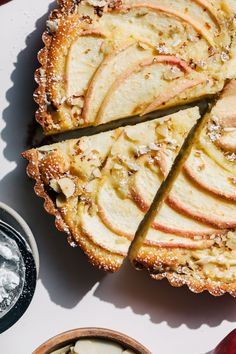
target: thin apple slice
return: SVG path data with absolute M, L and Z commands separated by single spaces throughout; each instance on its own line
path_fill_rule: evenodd
M 164 179 L 167 175 L 170 169 L 173 162 L 175 156 L 174 151 L 168 150 L 168 155 L 163 148 L 156 153 L 154 158 L 148 155 L 145 155 L 140 158 L 138 162 L 140 168 L 132 177 L 129 188 L 131 197 L 137 205 L 143 212 L 147 212 L 154 198 L 156 193 Z
M 210 2 L 206 0 L 201 0 L 179 1 L 175 1 L 173 4 L 173 1 L 169 0 L 165 0 L 163 1 L 159 1 L 158 4 L 162 6 L 162 7 L 173 8 L 180 13 L 184 13 L 186 9 L 187 5 L 188 7 L 188 14 L 190 18 L 192 17 L 197 18 L 198 22 L 204 22 L 204 23 L 208 22 L 209 24 L 208 28 L 213 27 L 212 30 L 214 29 L 214 26 L 211 26 L 215 23 L 216 26 L 219 27 L 221 26 L 221 22 L 217 13 L 217 12 Z M 127 4 L 142 4 L 142 0 L 128 0 Z M 148 0 L 148 5 L 154 6 L 157 5 L 157 1 L 155 0 Z M 212 20 L 212 22 L 210 21 L 209 20 L 209 16 Z M 196 6 L 194 8 L 194 4 L 195 2 Z M 200 25 L 199 23 L 198 28 Z
M 163 92 L 158 95 L 156 99 L 145 108 L 141 114 L 141 116 L 158 109 L 165 105 L 166 103 L 167 102 L 179 95 L 185 91 L 194 87 L 206 81 L 206 77 L 197 77 L 199 78 L 190 79 L 180 78 L 169 84 L 169 87 Z
M 216 235 L 221 234 L 224 230 L 215 229 L 198 221 L 186 216 L 176 211 L 167 204 L 165 202 L 154 220 L 152 224 L 152 228 L 161 231 L 190 238 L 194 238 L 195 237 L 200 236 L 208 239 L 209 235 L 216 234 Z
M 103 54 L 101 50 L 101 46 L 104 41 L 104 35 L 99 31 L 90 30 L 92 31 L 86 33 L 86 35 L 83 35 L 74 41 L 70 48 L 67 56 L 66 69 L 66 96 L 70 97 L 74 95 L 79 96 L 83 96 L 88 86 L 89 81 L 91 77 L 94 73 L 98 66 L 101 62 L 103 58 Z
M 140 60 L 143 60 L 149 57 L 152 53 L 153 48 L 146 45 L 146 51 L 137 43 L 130 43 L 124 45 L 117 49 L 112 52 L 111 54 L 107 55 L 98 67 L 91 79 L 85 97 L 83 112 L 82 117 L 87 121 L 93 122 L 95 119 L 101 104 L 105 97 L 107 91 L 110 87 L 116 80 L 130 65 L 135 64 Z
M 130 189 L 131 196 L 139 208 L 144 212 L 148 210 L 153 200 L 153 199 L 163 180 L 163 173 L 155 173 L 149 168 L 144 166 L 133 176 L 132 183 Z
M 236 206 L 235 202 L 225 200 L 219 197 L 210 194 L 203 190 L 197 185 L 190 180 L 182 173 L 180 173 L 172 188 L 171 192 L 167 198 L 167 202 L 171 207 L 187 216 L 189 216 L 195 219 L 218 228 L 229 228 L 236 227 Z
M 212 116 L 214 121 L 215 121 L 223 128 L 236 128 L 236 102 L 235 98 L 236 94 L 236 80 L 231 80 L 226 86 L 223 94 L 212 109 L 211 116 Z
M 78 212 L 80 217 L 81 227 L 83 234 L 89 238 L 92 242 L 101 247 L 113 253 L 123 255 L 125 256 L 127 254 L 130 243 L 130 240 L 125 237 L 118 235 L 105 226 L 101 220 L 96 212 L 89 214 L 88 208 L 81 205 Z
M 131 240 L 134 236 L 137 228 L 143 217 L 143 213 L 135 204 L 132 200 L 127 197 L 123 199 L 119 196 L 109 180 L 106 178 L 101 184 L 98 193 L 97 199 L 98 209 L 98 213 L 100 217 L 106 226 L 111 230 L 119 235 L 129 237 Z
M 94 339 L 88 338 L 80 338 L 76 343 L 74 348 L 73 353 L 77 354 L 100 354 L 98 353 L 107 354 L 120 354 L 124 353 L 122 346 L 118 343 L 104 339 L 100 338 L 99 339 L 95 337 Z
M 225 128 L 226 131 L 225 131 L 219 139 L 219 140 L 216 141 L 216 143 L 220 148 L 226 152 L 235 153 L 236 153 L 236 127 L 232 128 Z
M 165 232 L 188 237 L 201 236 L 205 236 L 210 235 L 214 233 L 222 233 L 222 231 L 212 228 L 199 222 L 195 220 L 185 216 L 179 213 L 170 207 L 166 204 L 164 204 L 151 226 L 157 230 Z M 142 167 L 134 176 L 132 181 L 131 190 L 131 195 L 133 199 L 141 210 L 145 212 L 148 210 L 163 179 L 163 176 L 157 174 L 152 171 L 146 167 Z
M 168 174 L 170 169 L 182 143 L 191 128 L 199 117 L 199 111 L 197 106 L 157 120 L 155 130 L 156 136 L 148 141 L 153 142 L 160 143 L 158 150 L 154 151 L 150 154 L 148 153 L 140 157 L 137 161 L 140 168 L 134 175 L 130 184 L 130 192 L 133 199 L 142 211 L 147 211 L 159 187 L 163 180 Z M 153 144 L 149 144 L 150 147 Z
M 91 180 L 95 176 L 96 172 L 101 173 L 99 172 L 106 160 L 114 143 L 118 138 L 120 134 L 119 129 L 108 132 L 104 132 L 96 135 L 83 137 L 78 140 L 76 144 L 71 140 L 71 149 L 67 148 L 70 144 L 65 145 L 65 154 L 71 153 L 70 168 L 70 172 L 85 181 Z
M 149 230 L 146 236 L 144 243 L 144 245 L 152 246 L 157 247 L 173 248 L 194 249 L 204 249 L 210 247 L 214 242 L 213 240 L 201 239 L 200 240 L 196 239 L 196 240 L 189 238 L 178 236 L 175 234 L 168 233 L 153 229 L 154 228 L 149 228 Z
M 236 175 L 236 168 L 235 159 L 233 155 L 231 160 L 231 154 L 226 154 L 213 142 L 210 139 L 206 132 L 207 131 L 203 131 L 200 137 L 199 141 L 199 145 L 201 149 L 205 151 L 210 158 L 211 158 L 218 164 L 223 168 Z
M 219 196 L 227 199 L 236 201 L 236 176 L 228 171 L 219 166 L 215 161 L 210 158 L 202 151 L 197 150 L 193 150 L 186 163 L 185 162 L 184 170 L 187 175 L 195 182 L 207 190 Z
M 190 69 L 185 62 L 180 60 L 173 56 L 153 56 L 148 59 L 137 63 L 133 65 L 118 78 L 110 88 L 100 107 L 99 111 L 96 118 L 96 124 L 101 124 L 111 120 L 114 120 L 131 115 L 140 114 L 149 103 L 154 101 L 155 97 L 169 87 L 170 83 L 168 80 L 163 79 L 166 73 L 171 70 L 172 66 L 176 66 L 179 70 L 179 77 L 184 76 L 184 74 L 188 74 Z M 170 100 L 172 97 L 172 93 L 169 98 Z M 114 107 L 116 107 L 115 112 Z M 167 96 L 166 99 L 168 101 Z
M 124 6 L 120 8 L 123 9 L 127 9 L 144 8 L 157 13 L 161 13 L 169 17 L 173 17 L 193 27 L 196 32 L 204 38 L 206 39 L 209 44 L 213 47 L 215 46 L 215 43 L 213 38 L 211 34 L 202 24 L 195 20 L 196 19 L 183 12 L 178 11 L 174 9 L 172 8 L 174 7 L 168 7 L 159 5 L 155 5 L 150 3 L 140 3 L 138 4 L 133 4 L 127 7 Z
M 226 86 L 223 93 L 211 111 L 208 125 L 203 130 L 199 140 L 200 147 L 218 164 L 223 168 L 236 175 L 236 156 L 234 150 L 235 146 L 236 116 L 235 112 L 236 110 L 236 80 L 231 80 Z

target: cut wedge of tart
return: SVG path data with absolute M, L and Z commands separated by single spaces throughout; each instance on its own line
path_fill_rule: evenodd
M 154 279 L 167 278 L 173 286 L 180 286 L 186 284 L 193 292 L 200 292 L 207 290 L 212 294 L 218 296 L 226 292 L 236 297 L 236 172 L 236 154 L 226 145 L 220 144 L 229 133 L 234 133 L 236 122 L 235 108 L 236 94 L 236 81 L 231 81 L 225 88 L 221 96 L 212 109 L 203 119 L 202 123 L 195 132 L 195 136 L 180 154 L 162 188 L 157 194 L 151 209 L 144 222 L 140 226 L 130 252 L 130 258 L 137 268 L 146 268 Z M 187 231 L 180 233 L 177 226 L 179 219 L 185 221 L 180 225 Z M 201 229 L 191 225 L 192 222 L 201 222 Z M 159 227 L 163 218 L 167 228 Z M 168 216 L 168 208 L 172 208 L 170 212 Z M 216 230 L 210 231 L 211 226 Z
M 145 1 L 137 0 L 58 0 L 59 8 L 53 11 L 47 23 L 47 29 L 43 36 L 45 46 L 39 54 L 39 60 L 42 66 L 36 73 L 37 89 L 34 96 L 39 106 L 36 116 L 37 121 L 41 124 L 46 134 L 50 134 L 84 127 L 97 125 L 136 115 L 144 115 L 153 111 L 188 102 L 219 92 L 222 88 L 226 79 L 235 77 L 236 51 L 234 21 L 235 7 L 234 1 L 219 1 L 195 0 L 149 0 Z M 232 144 L 229 136 L 227 141 L 221 141 L 220 144 Z
M 45 199 L 45 209 L 56 217 L 56 225 L 58 229 L 67 232 L 69 242 L 73 245 L 78 244 L 88 256 L 91 262 L 101 268 L 111 271 L 117 271 L 127 254 L 131 242 L 139 225 L 152 201 L 153 197 L 170 169 L 172 163 L 189 131 L 199 118 L 199 109 L 195 107 L 165 117 L 139 124 L 102 133 L 88 137 L 84 137 L 42 147 L 24 152 L 23 156 L 29 160 L 28 175 L 36 180 L 35 191 L 37 195 Z M 206 226 L 195 220 L 188 224 L 184 223 L 185 217 L 179 217 L 174 226 L 183 234 L 185 229 L 195 230 L 205 235 L 211 234 L 215 229 L 211 226 Z M 159 225 L 152 226 L 166 228 L 165 220 L 159 219 Z M 169 207 L 169 214 L 176 212 Z

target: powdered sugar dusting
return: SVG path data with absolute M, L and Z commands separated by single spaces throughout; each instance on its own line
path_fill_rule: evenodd
M 19 249 L 16 242 L 7 236 L 7 235 L 0 232 L 0 318 L 4 316 L 12 307 L 16 302 L 20 295 L 21 294 L 24 282 L 25 272 L 24 262 Z

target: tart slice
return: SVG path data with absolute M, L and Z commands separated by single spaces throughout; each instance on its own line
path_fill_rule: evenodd
M 199 117 L 199 111 L 196 107 L 162 118 L 132 126 L 125 127 L 91 136 L 67 141 L 26 151 L 23 156 L 29 160 L 28 175 L 36 180 L 35 191 L 37 195 L 45 199 L 45 209 L 56 217 L 56 225 L 58 229 L 66 232 L 71 245 L 79 245 L 88 256 L 91 262 L 101 268 L 111 271 L 117 271 L 127 254 L 131 242 L 139 224 L 143 218 L 149 205 L 144 208 L 141 199 L 148 195 L 148 203 L 151 204 L 152 199 L 167 173 L 186 136 Z M 211 233 L 213 228 L 209 226 L 203 226 L 198 221 L 191 223 L 201 229 L 207 234 Z M 142 179 L 146 181 L 149 175 L 156 175 L 152 178 L 148 178 L 148 183 L 142 184 Z M 182 224 L 180 219 L 178 226 L 181 230 Z
M 153 111 L 194 100 L 220 91 L 223 87 L 225 79 L 235 77 L 235 64 L 236 52 L 234 22 L 235 5 L 233 1 L 223 5 L 221 1 L 191 0 L 150 0 L 146 1 L 136 0 L 58 0 L 59 8 L 53 11 L 47 23 L 47 29 L 43 36 L 45 46 L 39 54 L 39 60 L 42 66 L 36 73 L 37 89 L 34 96 L 39 108 L 36 114 L 36 119 L 42 126 L 46 135 L 87 126 L 93 126 L 136 115 L 144 115 Z
M 167 278 L 172 286 L 180 286 L 186 284 L 193 292 L 200 292 L 207 290 L 212 294 L 218 296 L 227 292 L 236 298 L 236 161 L 236 151 L 233 147 L 235 139 L 231 140 L 230 149 L 227 144 L 222 143 L 229 137 L 235 136 L 236 126 L 236 81 L 231 81 L 225 88 L 222 95 L 209 114 L 204 117 L 203 128 L 183 154 L 183 158 L 176 164 L 162 194 L 156 197 L 152 211 L 147 218 L 147 223 L 140 226 L 130 253 L 131 261 L 139 268 L 146 268 L 154 279 Z M 180 233 L 176 228 L 179 218 L 185 218 L 190 229 Z M 197 221 L 206 227 L 218 229 L 206 233 L 203 229 L 198 231 L 190 224 Z M 166 228 L 160 227 L 160 220 L 166 215 Z M 174 209 L 175 213 L 168 218 L 166 207 Z M 190 146 L 191 150 L 189 156 L 187 156 Z M 157 226 L 153 229 L 153 223 Z

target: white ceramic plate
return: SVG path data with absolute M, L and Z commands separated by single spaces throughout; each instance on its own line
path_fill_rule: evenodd
M 42 45 L 41 34 L 44 27 L 48 9 L 52 7 L 49 0 L 13 0 L 0 7 L 0 42 L 1 46 L 0 67 L 0 107 L 1 111 L 0 120 L 0 200 L 15 208 L 25 219 L 35 235 L 40 255 L 40 270 L 38 284 L 34 298 L 28 310 L 18 323 L 0 337 L 0 349 L 5 354 L 11 354 L 17 347 L 17 354 L 27 354 L 50 337 L 71 328 L 96 326 L 114 329 L 127 334 L 141 342 L 155 354 L 204 354 L 210 351 L 220 339 L 236 326 L 236 311 L 235 300 L 227 296 L 215 298 L 205 293 L 197 295 L 191 293 L 185 287 L 175 289 L 169 286 L 166 281 L 156 282 L 150 279 L 145 273 L 134 271 L 127 263 L 116 275 L 106 275 L 91 266 L 77 248 L 73 249 L 68 246 L 64 235 L 56 231 L 51 217 L 43 212 L 42 201 L 33 194 L 33 183 L 28 180 L 25 174 L 25 163 L 19 155 L 25 148 L 28 124 L 33 120 L 34 107 L 32 93 L 34 88 L 33 73 L 37 65 L 36 54 Z

